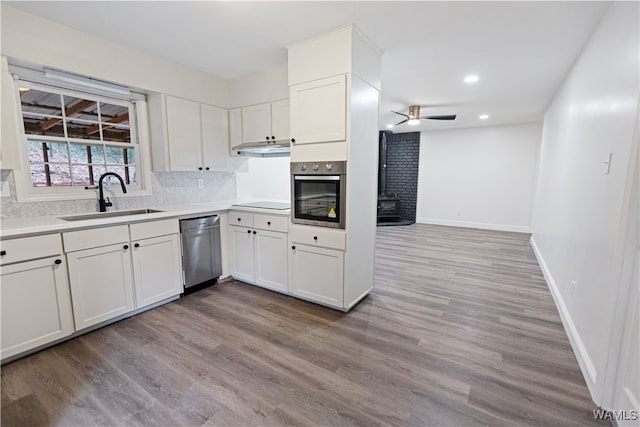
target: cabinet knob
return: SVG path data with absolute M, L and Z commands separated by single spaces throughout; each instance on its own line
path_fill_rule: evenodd
M 62 261 L 61 259 L 57 259 L 53 262 L 57 265 L 59 265 L 63 262 Z
M 270 220 L 269 222 L 268 220 L 267 225 L 270 226 L 271 224 Z
M 125 250 L 126 250 L 130 247 L 128 245 L 124 245 L 123 248 Z
M 295 245 L 290 248 L 293 250 L 295 250 L 296 249 Z
M 239 217 L 238 216 L 237 221 L 241 221 L 243 219 Z
M 208 167 L 207 167 L 204 169 L 208 171 L 211 169 Z
M 204 169 L 201 167 L 199 167 L 198 170 L 200 170 L 200 171 Z
M 251 230 L 247 230 L 247 233 L 250 234 L 251 232 Z
M 274 140 L 276 139 L 275 136 L 271 136 L 271 139 Z
M 319 237 L 315 236 L 313 237 L 314 241 L 317 241 L 319 239 L 317 238 Z
M 295 138 L 291 138 L 291 142 L 293 143 L 297 142 L 295 140 Z
M 268 140 L 271 138 L 268 136 L 265 137 L 267 141 Z
M 6 250 L 1 250 L 0 252 L 0 256 L 5 256 L 7 254 Z
M 254 235 L 258 233 L 254 230 L 253 233 Z
M 140 244 L 139 243 L 135 243 L 134 246 L 135 248 L 139 248 L 140 246 Z

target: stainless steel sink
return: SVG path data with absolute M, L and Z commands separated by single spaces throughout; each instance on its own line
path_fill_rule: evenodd
M 68 216 L 58 217 L 58 219 L 69 221 L 74 221 L 96 219 L 115 217 L 134 215 L 138 215 L 154 213 L 164 212 L 160 210 L 148 209 L 136 209 L 134 210 L 126 210 L 106 212 L 102 212 L 90 214 L 77 215 L 73 216 Z

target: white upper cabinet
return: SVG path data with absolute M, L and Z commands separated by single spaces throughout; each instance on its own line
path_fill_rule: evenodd
M 2 112 L 0 124 L 0 168 L 5 169 L 20 169 L 18 152 L 19 146 L 19 134 L 16 96 L 16 92 L 13 80 L 9 72 L 7 58 L 3 55 L 1 58 L 1 88 L 0 92 L 1 98 L 1 110 Z
M 282 140 L 289 140 L 289 100 L 276 101 L 278 102 L 260 104 L 244 107 L 242 109 L 242 139 L 243 143 L 247 143 Z
M 150 97 L 149 107 L 152 143 L 153 167 L 155 171 L 191 171 L 222 170 L 226 169 L 227 164 L 229 137 L 229 124 L 226 110 L 221 108 L 165 95 L 154 95 Z
M 346 141 L 346 75 L 342 75 L 295 85 L 290 87 L 291 111 L 291 138 L 294 145 L 322 142 Z
M 239 154 L 231 149 L 242 143 L 242 108 L 235 108 L 228 111 L 229 129 L 229 151 L 231 156 L 236 156 Z

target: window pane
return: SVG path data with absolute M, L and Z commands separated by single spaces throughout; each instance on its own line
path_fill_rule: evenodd
M 73 144 L 73 142 L 70 146 L 70 151 L 71 163 L 89 163 L 88 154 L 87 152 L 88 146 L 83 144 Z
M 43 142 L 39 141 L 33 141 L 29 140 L 28 143 L 28 150 L 30 162 L 44 162 Z
M 71 186 L 71 180 L 70 169 L 68 164 L 50 164 L 49 166 L 52 186 Z
M 118 124 L 129 125 L 129 119 L 128 115 L 129 111 L 127 106 L 116 105 L 108 103 L 102 102 L 100 103 L 101 119 L 102 123 L 111 123 Z
M 103 124 L 103 139 L 106 141 L 122 142 L 131 143 L 130 129 L 119 126 L 111 126 L 107 124 Z
M 97 109 L 97 101 L 82 99 L 67 95 L 64 96 L 65 110 L 65 115 L 67 118 L 80 119 L 97 123 L 99 120 Z
M 110 172 L 114 172 L 124 179 L 125 177 L 125 167 L 123 166 L 108 166 L 107 170 Z M 115 184 L 117 182 L 117 178 L 113 177 L 112 182 Z
M 105 159 L 104 146 L 100 145 L 92 145 L 91 148 L 92 163 L 97 164 L 103 164 L 105 163 Z
M 46 92 L 34 89 L 20 92 L 21 107 L 23 115 L 23 121 L 26 134 L 32 134 L 56 136 L 64 136 L 62 125 L 61 95 Z
M 93 168 L 93 175 L 95 184 L 97 185 L 99 180 L 100 176 L 106 172 L 106 167 L 101 165 L 94 165 Z
M 107 164 L 111 165 L 115 164 L 124 165 L 124 148 L 106 146 Z
M 42 187 L 47 185 L 46 178 L 45 169 L 45 165 L 42 163 L 33 163 L 30 165 L 31 173 L 32 185 L 35 187 Z
M 91 185 L 89 171 L 89 166 L 85 165 L 72 165 L 73 185 L 82 186 Z
M 100 129 L 98 124 L 95 124 L 84 121 L 71 120 L 67 120 L 67 130 L 69 138 L 85 139 L 100 140 Z
M 68 148 L 66 143 L 59 143 L 47 142 L 48 152 L 48 162 L 69 162 Z
M 134 184 L 137 183 L 137 177 L 136 173 L 137 171 L 136 167 L 132 166 L 130 166 L 126 169 L 128 169 L 129 181 L 130 184 Z
M 127 164 L 135 164 L 135 149 L 131 148 L 127 149 Z

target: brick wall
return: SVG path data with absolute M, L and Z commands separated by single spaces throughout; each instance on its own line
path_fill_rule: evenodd
M 387 193 L 396 193 L 401 199 L 401 220 L 415 221 L 417 200 L 418 170 L 420 138 L 420 132 L 412 132 L 410 133 L 398 133 L 387 135 Z

